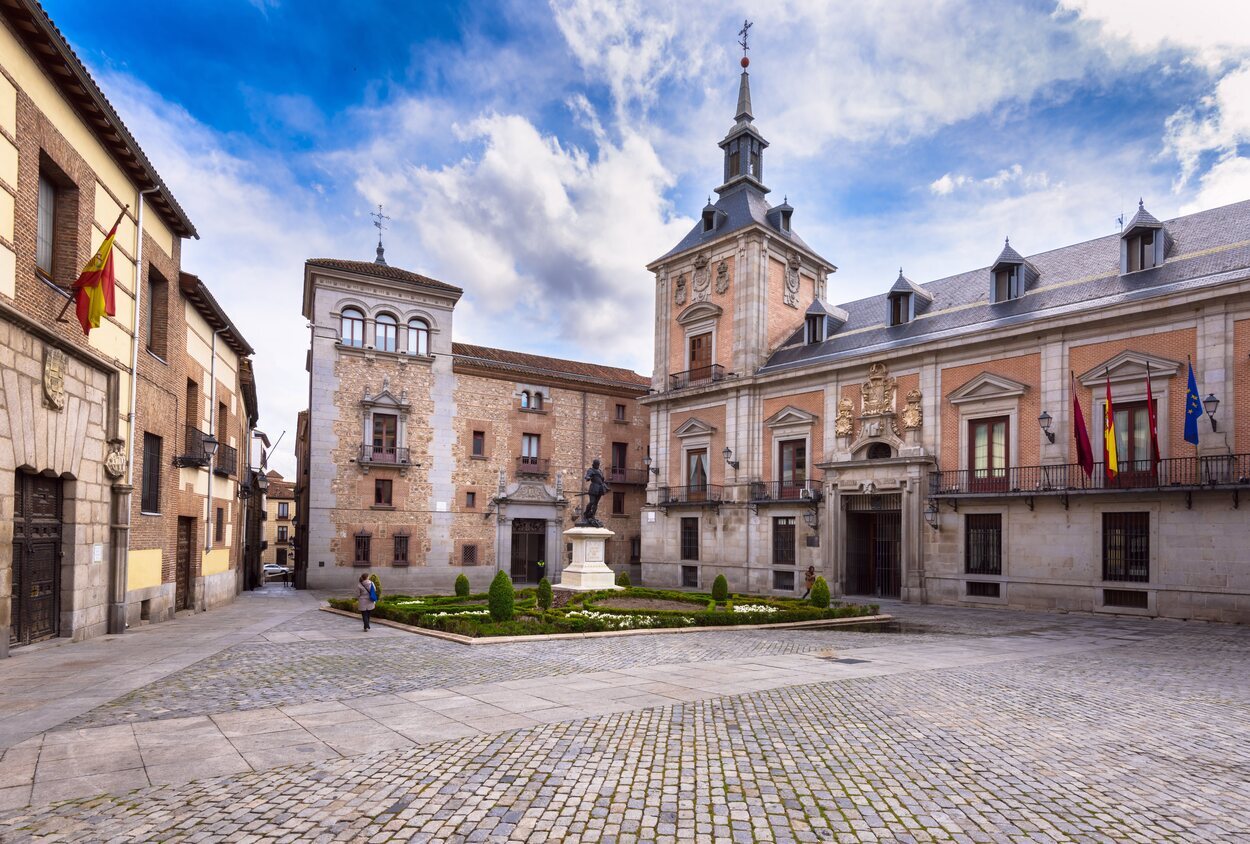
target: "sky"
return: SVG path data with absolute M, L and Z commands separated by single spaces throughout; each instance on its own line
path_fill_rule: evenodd
M 719 141 L 733 124 L 741 56 L 737 31 L 750 18 L 751 84 L 756 125 L 768 140 L 764 171 L 773 198 L 790 201 L 795 231 L 840 270 L 829 279 L 828 298 L 835 304 L 885 292 L 902 268 L 919 283 L 990 264 L 1007 236 L 1025 256 L 1114 232 L 1140 199 L 1160 220 L 1250 198 L 1250 8 L 1235 0 L 881 0 L 850 3 L 766 2 L 672 4 L 667 0 L 492 0 L 470 3 L 385 0 L 136 0 L 116 16 L 85 0 L 44 0 L 47 11 L 79 54 L 189 215 L 202 238 L 184 245 L 183 268 L 202 277 L 254 348 L 262 428 L 272 440 L 287 432 L 270 465 L 292 477 L 295 417 L 307 402 L 308 323 L 300 314 L 304 263 L 311 256 L 373 260 L 377 234 L 369 214 L 380 202 L 391 219 L 384 236 L 387 262 L 465 288 L 453 329 L 458 341 L 651 370 L 655 279 L 644 267 L 683 238 L 721 177 Z

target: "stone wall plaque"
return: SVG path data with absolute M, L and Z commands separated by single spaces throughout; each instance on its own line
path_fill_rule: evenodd
M 46 404 L 53 409 L 59 411 L 64 408 L 66 401 L 64 381 L 67 360 L 64 351 L 53 347 L 44 347 L 43 390 Z

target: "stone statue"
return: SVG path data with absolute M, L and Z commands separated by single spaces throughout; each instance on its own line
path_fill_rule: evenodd
M 797 309 L 799 307 L 798 298 L 800 283 L 799 269 L 801 264 L 798 254 L 790 254 L 784 276 L 784 287 L 783 298 L 784 304 Z
M 853 404 L 850 399 L 844 397 L 839 401 L 837 414 L 835 422 L 835 435 L 839 437 L 850 437 L 853 433 Z
M 590 483 L 587 491 L 588 501 L 581 518 L 577 523 L 577 526 L 586 527 L 603 527 L 602 523 L 596 517 L 599 500 L 610 488 L 606 482 L 601 467 L 600 459 L 595 459 L 585 473 L 584 480 Z
M 922 395 L 918 388 L 913 388 L 906 396 L 906 405 L 901 414 L 901 420 L 905 429 L 911 430 L 918 429 L 922 426 L 923 418 L 923 413 L 921 405 Z
M 715 290 L 718 295 L 722 295 L 727 292 L 730 282 L 727 261 L 721 260 L 717 267 L 717 276 Z
M 674 297 L 674 304 L 678 306 L 682 306 L 686 304 L 686 277 L 684 273 L 678 276 L 675 286 Z

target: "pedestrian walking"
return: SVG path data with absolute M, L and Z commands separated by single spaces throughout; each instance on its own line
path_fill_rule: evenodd
M 817 576 L 816 571 L 814 566 L 809 566 L 806 571 L 804 577 L 806 590 L 801 599 L 806 599 L 808 598 L 813 587 Z
M 376 605 L 377 595 L 376 589 L 367 574 L 361 574 L 359 580 L 357 588 L 357 604 L 362 617 L 364 631 L 370 631 L 370 615 Z

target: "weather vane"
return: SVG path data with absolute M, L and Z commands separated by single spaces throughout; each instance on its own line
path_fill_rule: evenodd
M 385 265 L 384 251 L 382 241 L 382 233 L 386 226 L 383 221 L 392 219 L 388 216 L 383 214 L 381 204 L 379 204 L 377 212 L 369 215 L 374 218 L 373 225 L 379 230 L 379 237 L 377 249 L 377 256 L 374 263 Z
M 746 54 L 749 49 L 748 43 L 749 37 L 749 31 L 753 23 L 744 19 L 744 26 L 738 33 L 741 37 L 739 44 L 743 50 L 743 57 L 742 63 L 745 68 L 749 61 Z

